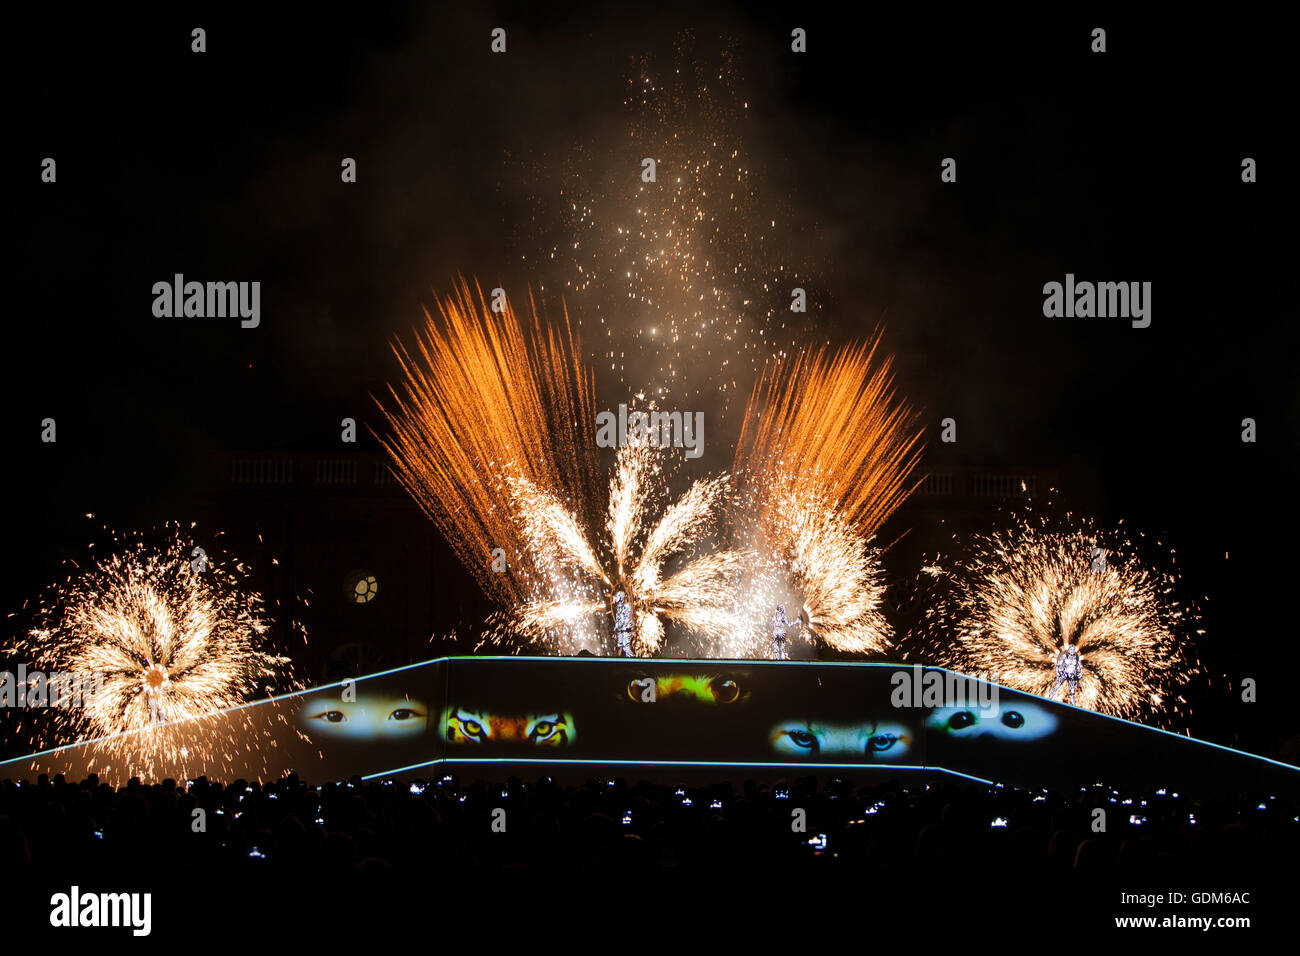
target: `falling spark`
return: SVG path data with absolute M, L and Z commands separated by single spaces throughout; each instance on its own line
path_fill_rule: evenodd
M 569 161 L 559 193 L 563 200 L 563 234 L 550 240 L 549 258 L 557 262 L 566 297 L 582 310 L 603 368 L 626 391 L 645 389 L 658 397 L 710 407 L 724 415 L 776 348 L 789 347 L 817 321 L 823 298 L 809 294 L 806 312 L 792 312 L 793 289 L 813 290 L 812 267 L 787 257 L 804 226 L 779 190 L 770 188 L 746 141 L 750 120 L 732 41 L 701 43 L 689 31 L 679 35 L 671 68 L 642 57 L 629 73 L 617 137 L 618 151 L 636 159 L 623 171 L 611 172 L 607 151 L 577 148 Z M 656 160 L 656 180 L 642 179 L 642 157 Z

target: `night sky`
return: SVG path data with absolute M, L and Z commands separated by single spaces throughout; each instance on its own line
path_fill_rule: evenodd
M 743 134 L 768 196 L 790 210 L 789 257 L 810 263 L 818 302 L 807 336 L 844 342 L 883 326 L 901 392 L 924 411 L 927 468 L 1039 466 L 1060 473 L 1059 497 L 1074 511 L 1159 535 L 1177 550 L 1188 595 L 1205 599 L 1205 660 L 1217 673 L 1260 680 L 1259 712 L 1244 713 L 1221 682 L 1205 694 L 1203 736 L 1272 746 L 1294 735 L 1280 655 L 1291 653 L 1293 584 L 1283 546 L 1294 539 L 1297 413 L 1285 217 L 1281 31 L 1222 19 L 1146 22 L 1102 10 L 1060 15 L 843 19 L 799 5 L 755 15 L 752 5 L 651 4 L 643 11 L 520 4 L 422 5 L 233 16 L 218 5 L 182 13 L 30 14 L 14 27 L 6 171 L 15 215 L 4 386 L 12 514 L 2 597 L 7 612 L 34 595 L 82 538 L 87 511 L 126 529 L 189 516 L 215 452 L 335 449 L 342 416 L 380 428 L 373 401 L 397 372 L 388 346 L 423 318 L 420 309 L 462 273 L 522 295 L 531 284 L 558 290 L 563 277 L 531 263 L 562 230 L 559 175 L 576 147 L 618 161 L 615 136 L 628 74 L 637 56 L 667 66 L 686 29 L 699 58 L 730 48 L 750 108 Z M 232 320 L 156 320 L 150 287 L 179 272 L 196 279 L 262 281 L 262 326 L 248 331 Z M 1067 274 L 1098 281 L 1151 281 L 1153 324 L 1044 318 L 1042 286 Z M 719 442 L 698 467 L 725 468 L 731 452 Z M 937 422 L 957 418 L 959 442 L 941 445 Z M 790 53 L 791 27 L 808 29 L 809 53 Z M 508 54 L 489 53 L 492 27 L 508 29 Z M 1108 29 L 1108 53 L 1088 52 L 1092 27 Z M 339 182 L 341 157 L 358 159 L 358 183 Z M 958 158 L 958 183 L 940 183 L 939 161 Z M 1244 156 L 1259 160 L 1259 183 L 1240 182 Z M 40 160 L 57 158 L 58 183 L 40 183 Z M 192 27 L 207 29 L 208 53 L 190 53 Z M 58 444 L 40 442 L 43 418 L 58 420 Z M 1258 443 L 1240 441 L 1242 418 L 1258 421 Z M 605 387 L 602 408 L 623 397 Z

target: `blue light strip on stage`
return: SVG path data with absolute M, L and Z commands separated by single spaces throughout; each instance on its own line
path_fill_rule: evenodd
M 531 764 L 557 766 L 582 765 L 610 766 L 727 767 L 759 769 L 811 769 L 860 771 L 867 770 L 901 770 L 943 773 L 994 786 L 994 781 L 940 767 L 929 767 L 913 765 L 808 763 L 705 761 L 587 759 L 511 758 L 441 758 L 435 760 L 360 777 L 366 781 L 385 778 L 415 770 L 442 765 L 510 765 Z

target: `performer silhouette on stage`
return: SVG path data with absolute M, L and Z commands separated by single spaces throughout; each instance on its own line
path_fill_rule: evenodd
M 1077 689 L 1083 673 L 1082 662 L 1077 649 L 1074 645 L 1067 643 L 1057 655 L 1055 661 L 1056 679 L 1049 696 L 1054 701 L 1063 682 L 1068 686 L 1068 699 L 1072 705 L 1076 703 Z
M 614 595 L 614 629 L 619 655 L 626 657 L 633 657 L 631 646 L 632 623 L 631 608 L 626 599 L 624 592 L 620 590 Z
M 787 634 L 789 629 L 798 627 L 801 622 L 797 619 L 793 624 L 786 619 L 784 605 L 778 605 L 776 613 L 773 619 L 772 642 L 772 655 L 774 660 L 789 660 L 787 641 Z
M 1094 545 L 1091 557 L 1091 570 L 1095 573 L 1103 572 L 1106 568 L 1106 551 L 1097 545 Z

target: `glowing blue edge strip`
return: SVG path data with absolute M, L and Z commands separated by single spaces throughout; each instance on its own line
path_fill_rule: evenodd
M 560 758 L 440 758 L 435 760 L 362 776 L 363 781 L 380 779 L 422 768 L 450 764 L 527 764 L 629 766 L 681 766 L 819 769 L 856 770 L 902 770 L 926 772 L 941 772 L 995 786 L 994 781 L 940 767 L 930 767 L 911 765 L 810 763 L 666 760 L 565 759 Z

